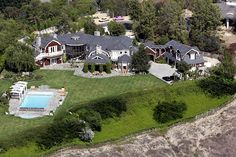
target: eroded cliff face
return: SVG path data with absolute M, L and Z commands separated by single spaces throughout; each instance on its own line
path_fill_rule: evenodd
M 217 111 L 213 114 L 205 117 L 204 118 L 200 118 L 193 122 L 183 124 L 173 127 L 163 136 L 160 135 L 155 131 L 149 133 L 145 133 L 126 140 L 118 144 L 109 144 L 99 147 L 95 148 L 83 149 L 69 149 L 60 151 L 50 156 L 54 157 L 58 156 L 69 157 L 73 156 L 92 157 L 92 156 L 97 157 L 143 157 L 147 156 L 154 157 L 219 157 L 236 157 L 236 99 L 225 107 Z

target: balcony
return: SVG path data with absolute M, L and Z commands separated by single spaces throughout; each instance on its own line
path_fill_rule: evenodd
M 51 58 L 61 56 L 64 54 L 64 51 L 56 51 L 58 52 L 46 53 L 40 53 L 36 58 L 36 60 L 42 60 L 44 58 Z

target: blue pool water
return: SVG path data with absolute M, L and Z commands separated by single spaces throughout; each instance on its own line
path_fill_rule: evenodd
M 33 95 L 29 94 L 31 95 L 26 95 L 26 96 L 23 101 L 21 105 L 19 106 L 22 108 L 46 108 L 48 106 L 49 102 L 52 98 L 52 94 L 48 95 L 40 94 L 31 94 Z

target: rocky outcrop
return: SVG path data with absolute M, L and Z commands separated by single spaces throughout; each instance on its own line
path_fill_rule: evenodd
M 148 156 L 153 157 L 192 157 L 196 156 L 201 157 L 232 157 L 236 156 L 236 99 L 226 106 L 211 115 L 197 119 L 196 121 L 189 123 L 181 124 L 171 128 L 167 132 L 164 136 L 159 135 L 156 131 L 151 132 L 142 134 L 129 139 L 122 142 L 118 144 L 109 144 L 99 147 L 95 148 L 79 149 L 66 149 L 58 152 L 52 155 L 52 157 L 57 156 L 70 157 L 74 156 L 91 157 L 132 157 L 144 157 Z

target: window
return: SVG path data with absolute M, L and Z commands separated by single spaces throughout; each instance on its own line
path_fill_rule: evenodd
M 125 53 L 126 54 L 127 54 L 126 50 Z
M 53 46 L 48 48 L 49 53 L 56 52 L 57 50 L 57 46 Z
M 122 52 L 119 53 L 122 54 Z

